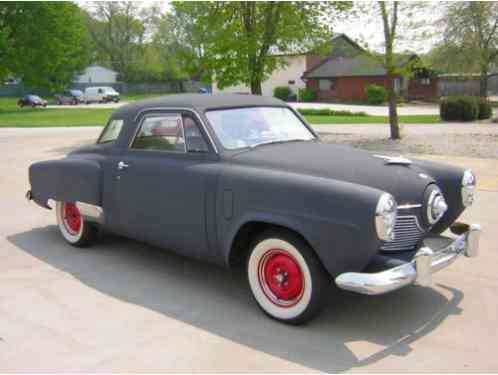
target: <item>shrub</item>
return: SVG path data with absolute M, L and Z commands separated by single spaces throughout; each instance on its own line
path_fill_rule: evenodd
M 298 109 L 298 112 L 304 116 L 354 116 L 362 117 L 369 116 L 364 112 L 353 112 L 345 110 L 333 110 L 325 108 L 326 109 L 314 109 L 310 108 L 312 109 Z
M 291 91 L 289 87 L 285 86 L 277 86 L 279 87 L 275 87 L 273 91 L 273 96 L 284 101 L 287 101 L 291 93 Z
M 448 96 L 450 97 L 443 98 L 440 102 L 440 115 L 443 120 L 448 121 L 473 121 L 477 119 L 479 114 L 479 106 L 478 101 L 476 97 L 468 96 Z
M 492 107 L 489 101 L 485 98 L 479 98 L 478 100 L 478 104 L 479 110 L 478 119 L 482 120 L 483 119 L 487 119 L 491 118 L 492 114 Z
M 298 98 L 300 102 L 312 102 L 316 100 L 316 92 L 309 88 L 300 88 L 298 92 Z
M 383 104 L 386 101 L 387 97 L 387 93 L 386 89 L 382 86 L 373 84 L 366 86 L 365 92 L 367 99 L 368 104 L 375 105 Z

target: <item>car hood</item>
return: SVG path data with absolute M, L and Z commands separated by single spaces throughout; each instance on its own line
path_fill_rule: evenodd
M 434 180 L 414 159 L 410 165 L 394 164 L 388 164 L 386 160 L 379 155 L 360 150 L 348 146 L 320 143 L 322 142 L 293 142 L 263 145 L 237 154 L 232 159 L 234 163 L 272 169 L 288 171 L 288 172 L 333 179 L 373 187 L 392 194 L 396 199 L 399 205 L 404 204 L 417 204 L 422 203 L 425 189 Z

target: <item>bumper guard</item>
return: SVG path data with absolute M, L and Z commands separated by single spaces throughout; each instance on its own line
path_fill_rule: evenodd
M 413 259 L 413 260 L 402 265 L 394 267 L 378 273 L 363 273 L 349 272 L 343 273 L 336 277 L 335 281 L 337 286 L 342 289 L 369 295 L 377 295 L 390 292 L 411 284 L 423 286 L 430 286 L 432 283 L 432 274 L 448 266 L 456 260 L 459 256 L 463 254 L 468 257 L 476 257 L 478 253 L 479 242 L 481 227 L 477 224 L 470 225 L 458 223 L 450 228 L 458 237 L 448 245 L 442 249 L 436 251 L 428 247 L 421 247 Z

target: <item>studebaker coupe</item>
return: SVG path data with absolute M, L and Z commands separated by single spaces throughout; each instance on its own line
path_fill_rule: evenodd
M 63 159 L 33 163 L 29 170 L 31 189 L 26 196 L 47 209 L 53 201 L 58 226 L 65 240 L 75 246 L 89 245 L 101 230 L 136 239 L 186 255 L 230 266 L 245 264 L 249 286 L 258 304 L 269 316 L 288 323 L 302 323 L 313 317 L 319 309 L 332 281 L 340 288 L 359 293 L 373 295 L 389 292 L 410 284 L 430 285 L 432 273 L 447 266 L 462 254 L 471 257 L 477 255 L 480 226 L 454 222 L 473 201 L 476 181 L 471 171 L 436 163 L 373 154 L 345 146 L 322 143 L 316 133 L 294 109 L 277 99 L 246 95 L 171 95 L 170 96 L 129 104 L 115 111 L 95 144 L 77 149 Z M 449 228 L 454 234 L 448 237 L 438 234 Z

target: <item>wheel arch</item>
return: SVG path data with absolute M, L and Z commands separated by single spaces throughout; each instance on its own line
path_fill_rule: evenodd
M 238 224 L 230 237 L 229 235 L 229 240 L 226 252 L 226 264 L 231 268 L 243 264 L 249 252 L 252 238 L 268 230 L 272 229 L 286 231 L 291 233 L 298 237 L 308 245 L 315 253 L 318 259 L 320 258 L 313 245 L 310 234 L 298 223 L 287 219 L 279 220 L 275 218 L 261 216 L 259 217 L 248 218 Z

